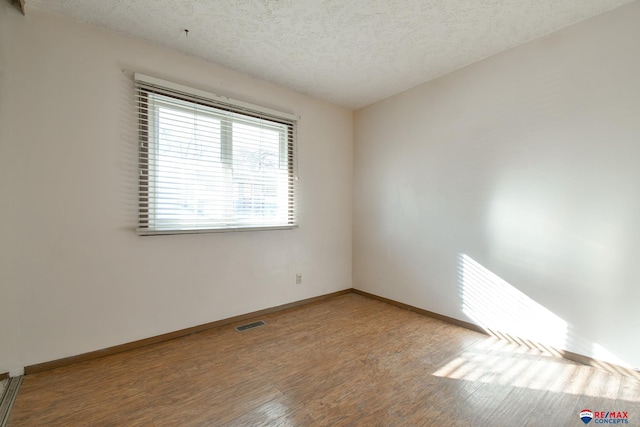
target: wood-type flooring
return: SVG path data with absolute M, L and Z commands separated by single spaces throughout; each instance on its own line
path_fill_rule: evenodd
M 9 419 L 8 426 L 428 426 L 584 426 L 578 415 L 582 409 L 628 412 L 628 425 L 640 425 L 640 381 L 555 357 L 547 353 L 471 331 L 356 294 L 350 294 L 260 317 L 267 325 L 240 333 L 230 325 L 91 361 L 26 376 Z

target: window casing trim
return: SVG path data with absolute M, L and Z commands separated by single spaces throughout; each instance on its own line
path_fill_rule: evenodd
M 140 228 L 136 229 L 136 233 L 140 236 L 152 236 L 171 235 L 194 234 L 223 233 L 248 232 L 257 231 L 268 231 L 289 230 L 298 229 L 300 225 L 295 224 L 279 226 L 257 227 L 239 227 L 221 228 L 199 229 L 169 230 L 155 230 Z
M 141 74 L 136 73 L 134 78 L 139 99 L 138 104 L 139 161 L 140 165 L 139 190 L 139 225 L 136 231 L 138 235 L 165 235 L 267 230 L 281 230 L 298 228 L 296 192 L 298 178 L 296 165 L 297 149 L 295 145 L 295 129 L 298 116 L 231 99 Z M 150 165 L 153 161 L 152 135 L 157 132 L 153 108 L 147 97 L 152 94 L 173 98 L 180 102 L 198 104 L 245 117 L 260 119 L 286 126 L 287 131 L 281 135 L 280 146 L 280 165 L 288 170 L 289 182 L 287 216 L 286 223 L 282 222 L 262 225 L 257 223 L 242 223 L 211 227 L 196 227 L 172 228 L 156 227 L 151 217 L 154 207 L 152 183 L 149 173 Z M 229 149 L 226 143 L 220 149 Z
M 134 80 L 139 84 L 141 84 L 160 93 L 164 90 L 166 91 L 165 95 L 169 96 L 182 94 L 192 98 L 199 98 L 206 105 L 210 105 L 219 108 L 224 108 L 224 106 L 229 106 L 230 110 L 250 115 L 258 113 L 263 117 L 277 121 L 282 119 L 286 123 L 296 122 L 300 120 L 299 116 L 287 113 L 222 96 L 157 78 L 138 73 L 134 73 Z

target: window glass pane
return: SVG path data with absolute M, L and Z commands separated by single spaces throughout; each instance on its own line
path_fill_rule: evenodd
M 235 210 L 239 223 L 255 223 L 266 224 L 286 220 L 286 213 L 278 208 L 281 201 L 280 193 L 283 189 L 282 179 L 286 185 L 287 176 L 286 169 L 282 170 L 280 166 L 280 155 L 282 134 L 284 129 L 277 130 L 270 128 L 242 123 L 233 123 L 233 178 L 235 198 Z
M 140 227 L 151 231 L 194 230 L 294 226 L 293 195 L 293 129 L 291 125 L 150 92 L 146 92 L 141 99 L 140 127 L 141 131 L 140 160 L 141 168 L 140 189 Z
M 222 202 L 228 174 L 221 165 L 221 124 L 219 119 L 204 112 L 181 110 L 167 106 L 160 105 L 158 109 L 156 173 L 155 180 L 155 219 L 157 227 L 169 227 L 182 225 L 186 228 L 196 228 L 202 226 L 213 226 L 225 223 L 225 217 L 228 213 L 228 207 Z

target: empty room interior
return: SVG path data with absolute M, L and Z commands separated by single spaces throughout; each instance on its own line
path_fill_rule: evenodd
M 578 425 L 605 423 L 640 425 L 640 238 L 640 0 L 388 1 L 294 0 L 206 1 L 0 0 L 0 425 L 305 425 Z

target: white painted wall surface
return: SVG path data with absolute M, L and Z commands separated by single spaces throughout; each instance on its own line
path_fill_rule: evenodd
M 87 352 L 351 287 L 352 155 L 352 112 L 236 73 L 168 49 L 123 37 L 30 8 L 25 18 L 4 1 L 0 6 L 0 200 L 2 205 L 0 227 L 0 372 Z M 300 192 L 300 228 L 295 230 L 145 237 L 136 236 L 136 125 L 133 104 L 132 72 L 140 72 L 207 91 L 301 116 L 298 129 Z M 295 285 L 295 273 L 303 273 L 303 284 Z
M 475 64 L 361 110 L 355 112 L 354 199 L 354 287 L 455 318 L 473 322 L 589 356 L 640 369 L 640 277 L 637 270 L 640 251 L 640 115 L 640 2 L 636 2 Z

